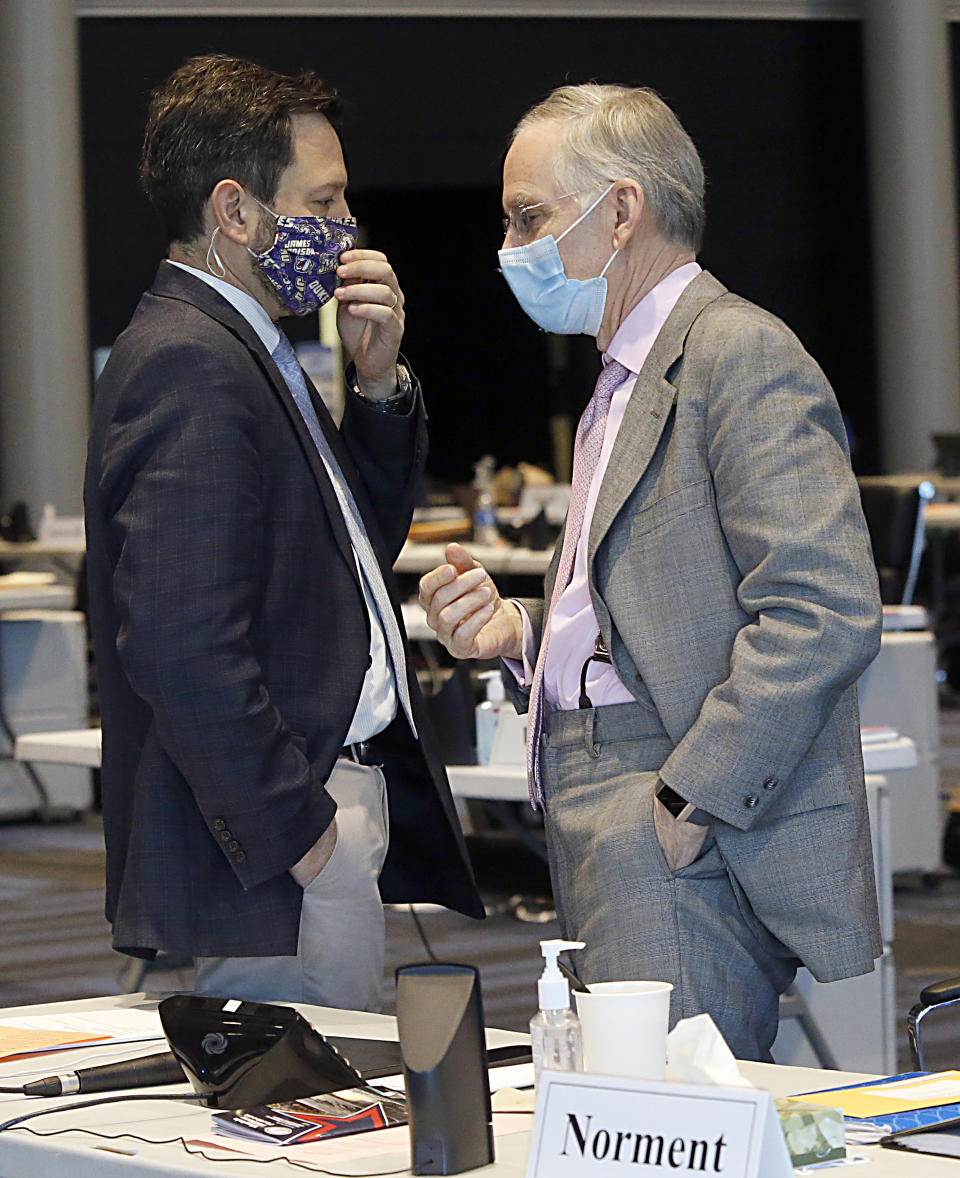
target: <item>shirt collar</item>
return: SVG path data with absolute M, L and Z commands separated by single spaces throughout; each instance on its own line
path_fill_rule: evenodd
M 269 353 L 273 353 L 280 339 L 280 331 L 261 304 L 250 294 L 214 275 L 183 263 L 168 259 L 169 263 L 200 279 L 210 286 L 226 300 L 251 326 L 263 343 Z
M 695 261 L 680 266 L 672 271 L 644 296 L 622 322 L 603 357 L 604 366 L 615 359 L 633 373 L 639 373 L 660 331 L 686 287 L 701 271 L 701 267 Z

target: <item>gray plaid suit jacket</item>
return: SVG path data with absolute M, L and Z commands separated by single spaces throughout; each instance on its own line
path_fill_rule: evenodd
M 680 794 L 716 817 L 716 842 L 752 905 L 755 916 L 823 981 L 869 971 L 881 949 L 859 734 L 855 681 L 877 653 L 882 623 L 877 580 L 838 405 L 823 373 L 782 321 L 728 291 L 705 271 L 687 287 L 661 331 L 638 377 L 601 487 L 589 538 L 590 591 L 600 629 L 621 680 L 643 706 L 656 710 L 674 745 L 659 775 Z M 523 601 L 537 632 L 542 625 L 543 601 Z M 544 590 L 549 601 L 557 555 Z

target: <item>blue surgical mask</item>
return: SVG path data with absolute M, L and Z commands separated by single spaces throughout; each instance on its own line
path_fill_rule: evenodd
M 276 232 L 273 244 L 260 254 L 250 250 L 265 275 L 290 311 L 296 315 L 307 315 L 329 301 L 339 281 L 336 272 L 341 252 L 355 248 L 357 225 L 355 217 L 331 218 L 307 216 L 281 216 L 257 201 L 276 221 Z
M 615 250 L 598 277 L 584 280 L 573 279 L 566 276 L 557 244 L 591 213 L 613 187 L 612 182 L 590 207 L 557 238 L 548 235 L 529 244 L 498 251 L 502 274 L 524 311 L 543 330 L 558 334 L 585 334 L 595 337 L 600 329 L 607 293 L 606 272 L 619 251 Z

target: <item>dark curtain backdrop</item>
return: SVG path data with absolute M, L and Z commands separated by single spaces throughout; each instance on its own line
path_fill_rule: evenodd
M 557 84 L 595 80 L 652 85 L 671 103 L 703 155 L 708 178 L 708 230 L 701 261 L 728 286 L 782 316 L 817 358 L 834 385 L 856 441 L 856 463 L 863 472 L 875 467 L 877 452 L 869 234 L 860 34 L 857 22 L 557 19 L 131 19 L 87 18 L 80 22 L 86 205 L 92 342 L 107 345 L 124 327 L 166 244 L 136 184 L 137 158 L 149 91 L 188 55 L 211 51 L 245 55 L 282 70 L 311 67 L 339 87 L 351 106 L 342 133 L 350 176 L 349 199 L 371 245 L 388 252 L 407 296 L 406 350 L 424 385 L 431 421 L 431 474 L 465 482 L 472 462 L 488 451 L 504 462 L 550 460 L 548 417 L 555 412 L 579 412 L 591 389 L 599 358 L 591 339 L 566 340 L 548 361 L 547 339 L 525 319 L 496 270 L 500 234 L 499 173 L 507 136 L 520 114 Z

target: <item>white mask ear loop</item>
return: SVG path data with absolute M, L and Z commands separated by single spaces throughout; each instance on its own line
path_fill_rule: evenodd
M 272 210 L 257 198 L 253 197 L 254 201 L 266 212 L 273 217 L 277 223 L 277 228 L 279 228 L 279 223 L 280 215 Z M 261 258 L 268 254 L 276 243 L 276 230 L 273 244 L 259 254 L 247 246 L 249 252 L 255 258 Z
M 206 265 L 208 270 L 212 275 L 222 279 L 226 277 L 226 268 L 215 246 L 215 237 L 220 232 L 218 225 L 211 235 L 210 241 L 206 255 Z M 215 270 L 211 264 L 211 255 L 219 268 L 219 273 Z
M 612 263 L 619 254 L 619 249 L 615 249 L 610 258 L 603 268 L 599 276 L 601 278 L 603 278 Z
M 555 239 L 557 243 L 588 216 L 599 204 L 612 189 L 616 183 L 614 180 L 583 213 L 565 230 Z

